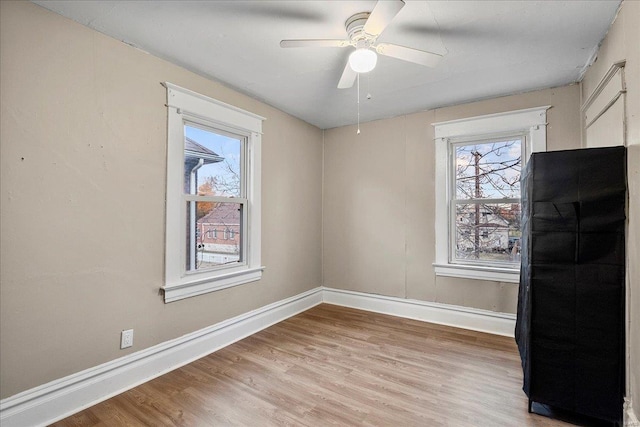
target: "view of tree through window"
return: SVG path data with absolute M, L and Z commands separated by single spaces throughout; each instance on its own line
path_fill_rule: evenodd
M 455 199 L 452 204 L 453 214 L 455 218 L 454 227 L 455 247 L 453 251 L 454 261 L 484 262 L 489 263 L 510 264 L 519 262 L 520 244 L 520 178 L 522 162 L 522 146 L 523 142 L 521 137 L 511 137 L 492 141 L 460 144 L 455 144 Z
M 243 194 L 242 146 L 244 138 L 237 136 L 189 125 L 185 126 L 184 165 L 184 191 L 187 196 L 187 236 L 186 267 L 187 271 L 195 271 L 242 261 L 242 227 L 244 203 Z

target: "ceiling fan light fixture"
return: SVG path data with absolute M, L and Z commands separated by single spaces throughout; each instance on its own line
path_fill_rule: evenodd
M 377 61 L 377 54 L 373 50 L 366 48 L 359 48 L 350 54 L 349 59 L 349 64 L 353 71 L 357 73 L 365 73 L 369 72 L 375 68 Z

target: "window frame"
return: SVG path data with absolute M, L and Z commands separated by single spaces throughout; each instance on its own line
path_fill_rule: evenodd
M 521 143 L 521 167 L 523 170 L 526 163 L 527 149 L 527 137 L 525 133 L 521 132 L 513 132 L 511 133 L 502 133 L 479 139 L 474 137 L 452 138 L 448 141 L 449 145 L 448 150 L 448 159 L 449 165 L 448 170 L 447 182 L 450 187 L 448 193 L 453 196 L 448 200 L 449 212 L 449 235 L 451 240 L 448 245 L 449 247 L 449 263 L 462 266 L 476 266 L 492 268 L 502 268 L 513 269 L 514 263 L 510 262 L 492 262 L 480 260 L 476 262 L 472 260 L 465 260 L 457 259 L 455 254 L 456 250 L 454 243 L 457 234 L 456 219 L 457 212 L 456 207 L 459 203 L 472 204 L 506 204 L 521 203 L 521 198 L 511 198 L 493 199 L 491 198 L 481 199 L 471 198 L 467 200 L 457 198 L 457 187 L 456 170 L 453 166 L 456 162 L 456 148 L 463 146 L 486 144 L 501 141 L 518 139 Z M 489 232 L 484 231 L 482 237 L 487 237 L 483 235 Z
M 455 222 L 451 206 L 455 201 L 455 182 L 452 182 L 452 155 L 454 144 L 469 141 L 479 141 L 517 135 L 523 135 L 523 168 L 531 153 L 546 151 L 546 142 L 547 110 L 552 106 L 542 106 L 533 108 L 434 123 L 435 143 L 436 187 L 435 191 L 436 205 L 435 235 L 436 239 L 436 258 L 433 264 L 436 276 L 442 276 L 515 283 L 519 283 L 519 268 L 468 262 L 462 263 L 452 262 Z
M 168 116 L 167 139 L 166 225 L 165 238 L 165 282 L 163 288 L 165 303 L 199 295 L 259 280 L 265 267 L 261 265 L 261 151 L 262 123 L 265 118 L 165 81 L 163 85 L 167 90 L 167 105 Z M 243 213 L 241 217 L 244 245 L 244 261 L 236 265 L 218 266 L 200 271 L 186 271 L 187 216 L 185 206 L 186 201 L 196 198 L 200 201 L 217 201 L 236 204 L 240 198 L 229 197 L 184 195 L 184 151 L 185 125 L 196 125 L 210 130 L 231 133 L 245 138 L 243 161 L 245 167 L 244 178 Z
M 249 175 L 247 157 L 248 146 L 250 133 L 241 133 L 219 125 L 212 126 L 201 120 L 195 121 L 189 115 L 189 113 L 184 113 L 183 123 L 185 128 L 187 126 L 194 128 L 239 140 L 240 144 L 240 160 L 239 160 L 241 180 L 240 191 L 238 196 L 208 196 L 200 195 L 191 193 L 189 194 L 182 193 L 183 203 L 193 202 L 232 203 L 238 204 L 242 206 L 242 215 L 240 216 L 241 226 L 247 223 L 248 207 L 247 182 Z M 240 246 L 242 249 L 239 254 L 240 260 L 236 265 L 219 265 L 200 270 L 188 270 L 183 262 L 182 276 L 192 276 L 210 270 L 218 270 L 229 269 L 234 266 L 239 266 L 246 265 L 247 255 L 247 246 L 248 240 L 246 234 L 242 232 Z M 224 233 L 225 237 L 224 240 L 228 240 L 229 227 L 226 225 Z M 191 253 L 191 260 L 195 255 L 194 251 Z M 184 152 L 183 154 L 183 165 L 184 163 Z

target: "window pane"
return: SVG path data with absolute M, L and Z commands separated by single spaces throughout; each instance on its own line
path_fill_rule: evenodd
M 237 203 L 191 202 L 187 202 L 187 238 L 186 271 L 196 271 L 222 265 L 237 263 L 242 261 L 242 231 L 241 222 L 243 204 Z
M 456 186 L 456 199 L 501 198 L 520 198 L 520 192 L 521 152 L 522 142 L 520 138 L 513 138 L 506 140 L 489 142 L 472 145 L 456 146 L 455 150 Z
M 241 197 L 241 179 L 243 171 L 241 169 L 241 147 L 243 140 L 242 136 L 234 137 L 221 133 L 217 133 L 211 130 L 206 130 L 193 126 L 185 125 L 184 166 L 184 190 L 186 194 L 194 194 Z
M 455 241 L 456 245 L 454 253 L 456 260 L 460 260 L 516 263 L 520 261 L 520 203 L 502 204 L 466 204 L 458 203 L 456 207 Z

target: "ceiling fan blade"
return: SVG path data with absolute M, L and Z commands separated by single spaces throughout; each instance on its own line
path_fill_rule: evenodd
M 356 80 L 357 74 L 351 67 L 348 60 L 337 87 L 341 89 L 351 88 Z
M 442 55 L 430 52 L 387 43 L 381 43 L 376 46 L 376 50 L 379 54 L 391 57 L 429 67 L 435 67 L 442 58 Z
M 317 39 L 302 39 L 298 40 L 294 39 L 292 40 L 282 40 L 279 45 L 283 48 L 311 47 L 345 47 L 350 45 L 350 40 Z
M 379 36 L 404 6 L 405 4 L 403 0 L 379 0 L 367 20 L 363 28 L 364 32 L 372 36 Z

